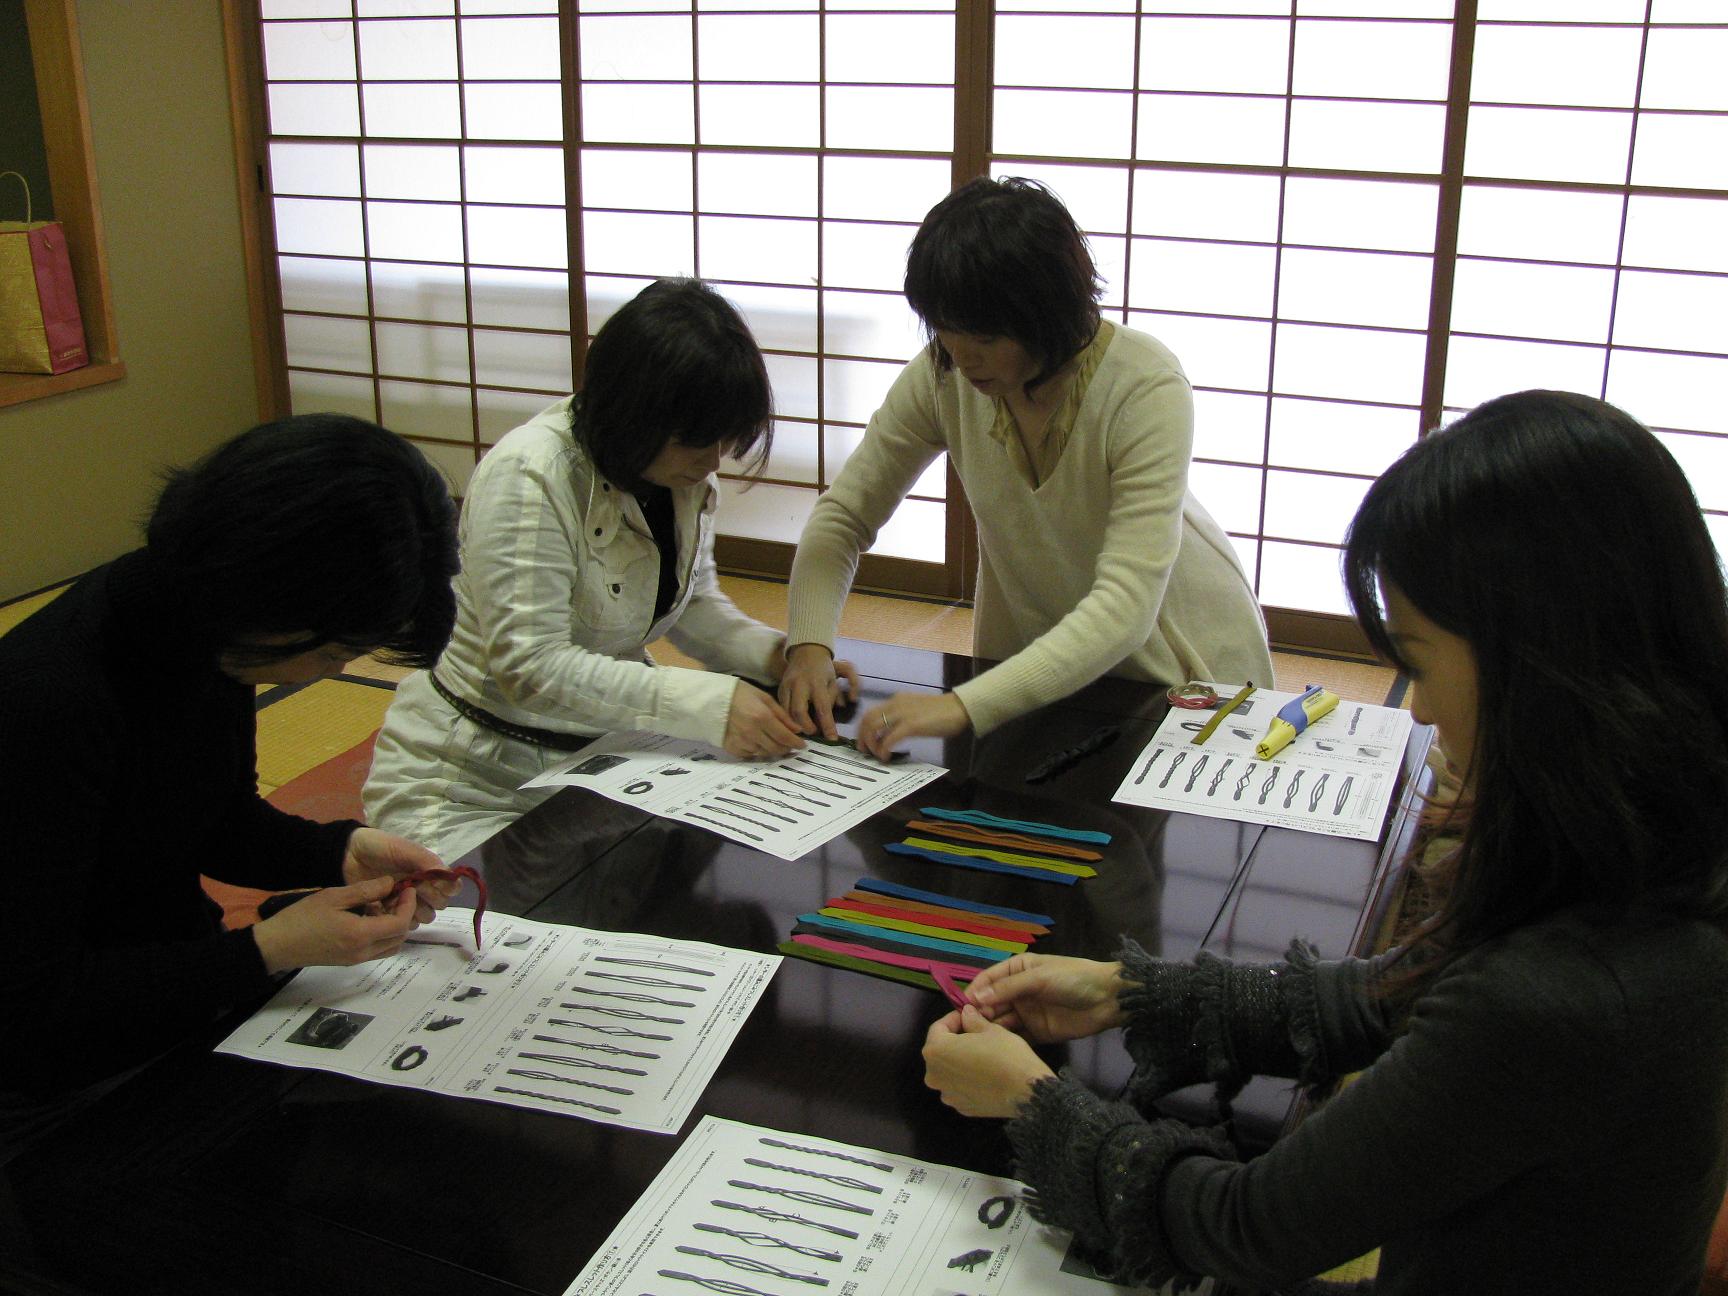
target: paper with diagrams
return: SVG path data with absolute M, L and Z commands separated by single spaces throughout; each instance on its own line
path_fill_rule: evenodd
M 850 749 L 809 742 L 802 750 L 772 761 L 741 761 L 699 741 L 639 732 L 620 732 L 599 739 L 563 765 L 537 777 L 525 786 L 579 786 L 654 814 L 694 824 L 788 861 L 797 859 L 945 773 L 942 767 L 920 762 L 884 763 Z
M 1298 694 L 1260 689 L 1221 722 L 1201 747 L 1191 741 L 1212 716 L 1212 711 L 1172 708 L 1147 746 L 1139 753 L 1112 799 L 1119 802 L 1284 827 L 1361 840 L 1378 839 L 1413 725 L 1409 711 L 1344 700 L 1267 761 L 1255 752 L 1277 710 Z M 1227 698 L 1231 691 L 1220 685 L 1220 694 Z
M 1109 1283 L 1073 1251 L 1071 1234 L 1036 1223 L 1022 1199 L 1023 1184 L 1003 1179 L 805 1135 L 705 1117 L 563 1296 L 702 1296 L 707 1292 L 768 1296 L 796 1292 L 827 1292 L 837 1296 L 1007 1296 L 1012 1292 L 1043 1296 L 1110 1296 L 1137 1290 Z M 1210 1293 L 1210 1279 L 1193 1291 Z
M 357 966 L 304 968 L 216 1051 L 285 1065 L 326 1070 L 386 1084 L 551 1111 L 650 1132 L 673 1133 L 680 1128 L 781 961 L 778 957 L 696 942 L 546 924 L 507 915 L 486 914 L 482 952 L 473 950 L 472 911 L 452 907 L 415 931 L 398 955 Z

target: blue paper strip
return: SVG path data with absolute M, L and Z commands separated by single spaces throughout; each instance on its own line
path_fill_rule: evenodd
M 971 824 L 984 827 L 1023 832 L 1057 839 L 1105 845 L 1112 840 L 1111 835 L 1100 831 L 1072 829 L 1036 821 L 1019 820 L 997 816 L 981 810 L 954 810 L 924 806 L 919 813 L 931 818 Z

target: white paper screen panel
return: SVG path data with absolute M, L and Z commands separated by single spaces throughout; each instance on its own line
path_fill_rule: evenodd
M 1178 354 L 1196 390 L 1196 491 L 1227 523 L 1266 604 L 1337 611 L 1336 542 L 1353 499 L 1421 430 L 1423 407 L 1444 418 L 1504 390 L 1553 385 L 1607 397 L 1660 430 L 1712 512 L 1728 507 L 1728 239 L 1728 18 L 1713 1 L 1479 0 L 1469 63 L 1453 67 L 1454 7 L 1443 0 L 1001 0 L 993 7 L 990 169 L 1042 179 L 1063 196 L 1092 241 L 1110 317 L 1156 334 Z M 920 218 L 950 185 L 955 134 L 955 5 L 941 1 L 580 0 L 561 17 L 552 0 L 264 0 L 261 6 L 275 262 L 281 281 L 289 388 L 295 407 L 361 412 L 472 459 L 513 424 L 569 391 L 574 327 L 590 332 L 654 276 L 699 273 L 737 303 L 769 355 L 782 442 L 761 492 L 727 491 L 721 529 L 787 542 L 852 449 L 893 374 L 924 340 L 900 293 L 906 248 Z M 943 549 L 945 476 L 938 462 L 877 548 L 921 559 Z M 560 47 L 579 58 L 577 82 L 561 84 Z M 575 99 L 581 136 L 564 139 L 565 98 Z M 1444 172 L 1448 129 L 1463 161 Z M 569 265 L 573 232 L 586 259 Z

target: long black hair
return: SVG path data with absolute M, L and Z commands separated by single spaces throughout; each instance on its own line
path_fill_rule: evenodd
M 1386 628 L 1380 596 L 1381 583 L 1392 585 L 1428 620 L 1469 643 L 1477 672 L 1478 704 L 1473 758 L 1463 776 L 1469 803 L 1462 841 L 1440 880 L 1441 905 L 1410 946 L 1422 982 L 1470 947 L 1565 907 L 1590 905 L 1609 915 L 1637 907 L 1728 921 L 1728 600 L 1718 558 L 1689 484 L 1671 454 L 1651 432 L 1613 405 L 1570 392 L 1530 391 L 1491 400 L 1414 446 L 1371 487 L 1350 529 L 1344 563 L 1349 599 L 1370 640 L 1386 658 L 1408 670 Z
M 755 472 L 766 460 L 772 444 L 772 391 L 764 361 L 754 338 L 734 307 L 707 285 L 695 279 L 675 278 L 652 282 L 604 323 L 588 349 L 582 389 L 573 405 L 573 433 L 602 475 L 625 490 L 641 490 L 643 473 L 669 442 L 702 449 L 718 444 L 738 460 L 756 452 L 746 471 Z
M 327 643 L 374 651 L 403 665 L 432 666 L 447 642 L 456 619 L 451 579 L 458 569 L 456 510 L 444 479 L 414 446 L 375 424 L 341 414 L 308 414 L 262 424 L 228 441 L 191 467 L 169 471 L 146 527 L 146 550 L 195 643 L 251 664 L 285 659 Z
M 939 331 L 1012 339 L 1028 352 L 1039 368 L 1024 388 L 1027 392 L 1052 376 L 1090 342 L 1100 326 L 1099 298 L 1102 290 L 1087 241 L 1062 202 L 1042 183 L 1010 176 L 1002 179 L 976 178 L 952 192 L 929 211 L 910 245 L 904 286 L 907 300 L 924 324 L 936 364 L 943 373 L 952 368 L 952 359 L 934 335 Z

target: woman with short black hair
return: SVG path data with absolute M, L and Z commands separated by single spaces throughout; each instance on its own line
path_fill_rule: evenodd
M 1073 1230 L 1109 1272 L 1141 1284 L 1213 1275 L 1245 1289 L 1311 1290 L 1299 1281 L 1379 1247 L 1377 1296 L 1695 1295 L 1728 1165 L 1728 597 L 1716 552 L 1684 473 L 1660 441 L 1623 412 L 1588 396 L 1535 390 L 1491 401 L 1414 446 L 1369 489 L 1346 542 L 1346 588 L 1370 641 L 1409 678 L 1414 716 L 1432 724 L 1462 786 L 1461 845 L 1426 876 L 1440 904 L 1400 950 L 1371 959 L 1322 960 L 1300 941 L 1281 965 L 1159 962 L 1130 942 L 1115 963 L 1018 955 L 972 982 L 965 1007 L 934 1024 L 926 1041 L 927 1082 L 963 1114 L 1004 1117 L 1039 1217 Z M 1264 1154 L 1243 1165 L 1222 1133 L 1159 1118 L 1152 1102 L 1172 1090 L 1209 1080 L 1227 1100 L 1254 1074 L 1294 1079 L 1320 1093 L 1354 1071 L 1358 1076 Z M 1138 1068 L 1127 1106 L 1102 1101 L 1049 1068 L 1026 1043 L 1075 1040 L 1120 1025 Z
M 931 341 L 901 374 L 829 491 L 817 501 L 799 543 L 789 591 L 789 662 L 780 697 L 802 730 L 833 736 L 834 634 L 857 560 L 931 461 L 947 452 L 978 523 L 979 562 L 973 652 L 1001 663 L 941 695 L 898 693 L 860 718 L 857 738 L 866 749 L 885 758 L 906 737 L 985 733 L 1109 673 L 1167 684 L 1199 679 L 1230 683 L 1273 680 L 1264 622 L 1230 540 L 1187 488 L 1193 423 L 1190 388 L 1175 357 L 1152 337 L 1101 319 L 1097 273 L 1085 238 L 1059 200 L 1036 181 L 977 179 L 952 193 L 929 212 L 910 246 L 904 291 Z
M 207 1028 L 219 1013 L 269 992 L 272 974 L 307 965 L 349 965 L 394 953 L 412 926 L 449 901 L 455 883 L 426 880 L 390 900 L 398 879 L 440 863 L 422 847 L 353 821 L 313 823 L 279 811 L 258 796 L 255 753 L 257 685 L 306 683 L 338 672 L 351 657 L 376 650 L 403 664 L 426 665 L 444 646 L 454 617 L 455 509 L 443 479 L 415 448 L 376 425 L 340 414 L 288 417 L 239 435 L 190 468 L 171 472 L 146 528 L 146 545 L 87 574 L 0 639 L 0 812 L 11 860 L 0 928 L 9 968 L 0 985 L 0 1161 L 161 1052 Z M 249 889 L 321 889 L 250 927 L 226 931 L 199 875 Z
M 400 684 L 377 743 L 363 798 L 370 821 L 426 843 L 450 860 L 468 851 L 556 790 L 521 786 L 603 732 L 638 729 L 701 740 L 744 758 L 776 756 L 803 743 L 778 703 L 747 679 L 773 684 L 784 667 L 783 636 L 740 612 L 719 587 L 713 557 L 714 475 L 722 454 L 765 462 L 772 435 L 772 392 L 761 353 L 737 310 L 705 284 L 687 279 L 651 283 L 607 320 L 589 347 L 582 390 L 509 433 L 483 458 L 469 486 L 462 517 L 463 570 L 455 583 L 458 622 L 449 647 L 435 667 Z M 663 635 L 714 670 L 656 666 L 646 646 Z
M 361 419 L 316 412 L 262 425 L 230 440 L 192 468 L 171 469 L 145 529 L 148 552 L 177 606 L 183 634 L 263 664 L 326 645 L 351 646 L 350 658 L 370 651 L 398 664 L 423 667 L 435 660 L 450 637 L 456 606 L 448 578 L 456 570 L 455 511 L 446 483 L 413 445 Z

